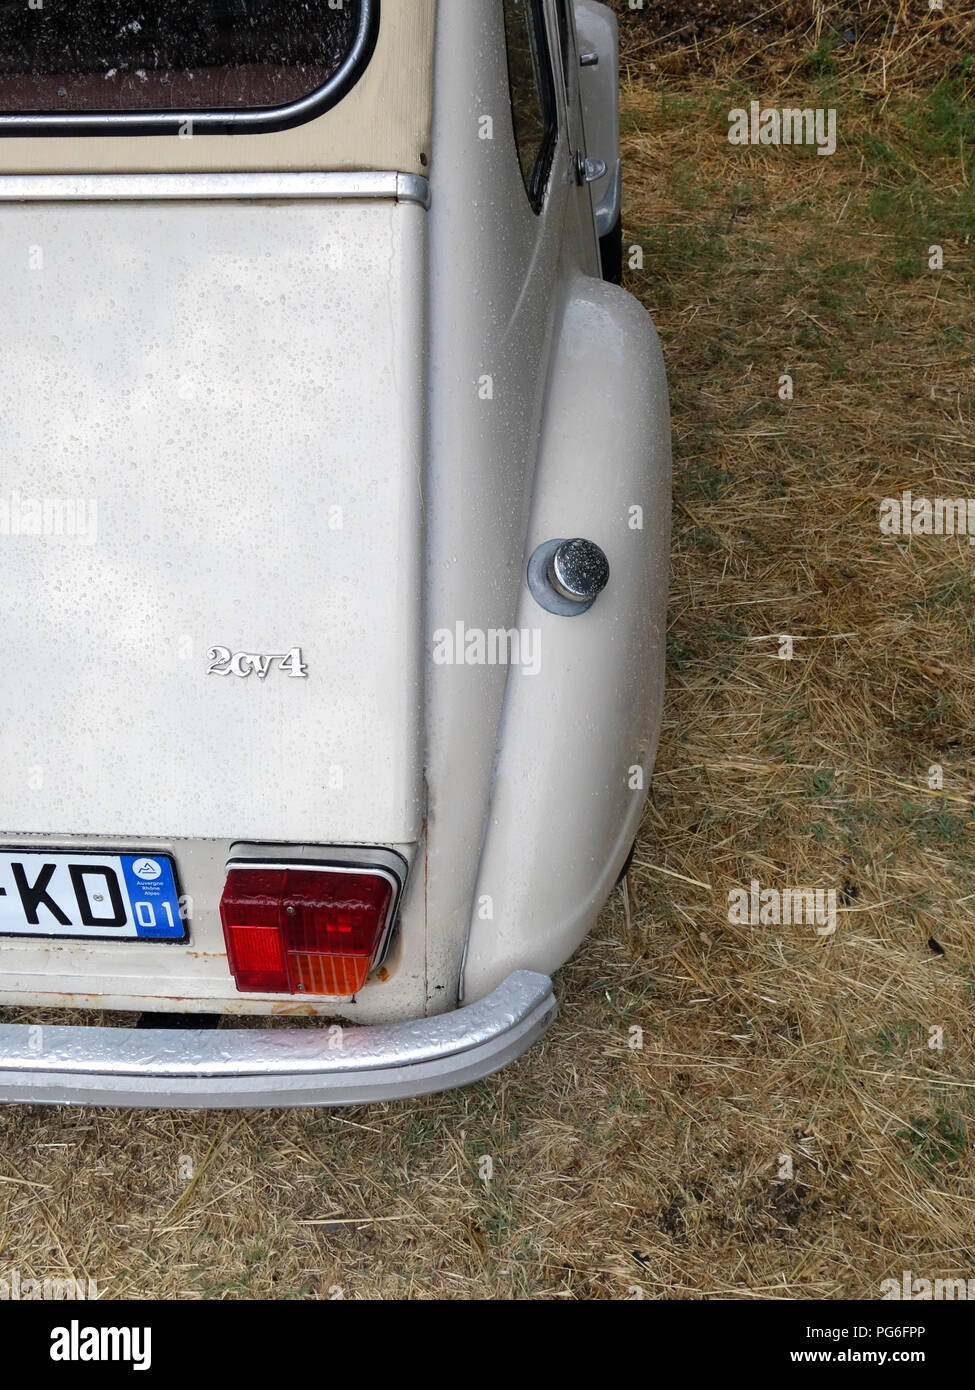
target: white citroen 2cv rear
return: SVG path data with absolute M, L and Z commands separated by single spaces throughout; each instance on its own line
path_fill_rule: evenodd
M 669 417 L 662 359 L 648 314 L 621 288 L 616 25 L 608 8 L 580 0 L 80 0 L 71 6 L 0 2 L 0 1007 L 0 1100 L 221 1107 L 361 1103 L 462 1085 L 518 1057 L 556 1016 L 550 975 L 579 945 L 619 878 L 640 819 L 660 722 L 670 509 Z M 60 1025 L 48 1009 L 130 1011 L 133 1026 Z M 314 1026 L 234 1027 L 239 1015 L 310 1016 Z

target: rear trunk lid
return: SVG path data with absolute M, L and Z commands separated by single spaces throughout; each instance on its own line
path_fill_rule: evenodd
M 403 844 L 417 840 L 422 820 L 421 659 L 424 212 L 407 204 L 321 201 L 67 201 L 0 204 L 0 631 L 5 674 L 0 685 L 0 831 L 52 839 L 60 835 Z

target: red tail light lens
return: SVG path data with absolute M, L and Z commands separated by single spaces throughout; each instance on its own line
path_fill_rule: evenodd
M 386 936 L 398 886 L 391 872 L 341 867 L 297 868 L 265 865 L 230 867 L 220 909 L 229 963 L 239 991 L 348 997 L 362 988 Z
M 291 988 L 283 944 L 277 930 L 271 927 L 236 925 L 230 928 L 224 918 L 224 929 L 232 971 L 239 991 L 290 992 Z

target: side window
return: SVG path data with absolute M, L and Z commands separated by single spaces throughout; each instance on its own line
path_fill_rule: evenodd
M 536 212 L 541 209 L 557 140 L 557 111 L 552 67 L 541 0 L 503 0 L 504 17 L 514 135 L 526 190 Z
M 556 8 L 560 40 L 563 75 L 567 92 L 571 93 L 573 86 L 572 80 L 574 75 L 573 22 L 571 11 L 571 0 L 557 0 Z

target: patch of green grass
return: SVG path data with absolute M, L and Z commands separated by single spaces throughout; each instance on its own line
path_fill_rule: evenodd
M 960 847 L 970 840 L 965 816 L 954 814 L 946 810 L 923 811 L 910 825 L 919 842 L 923 845 Z
M 881 316 L 875 319 L 872 323 L 869 330 L 871 344 L 888 343 L 898 336 L 898 329 L 885 317 Z
M 697 96 L 674 88 L 665 83 L 661 83 L 658 89 L 660 98 L 657 118 L 662 125 L 683 128 L 690 123 L 697 120 L 702 109 L 702 102 Z M 645 128 L 646 120 L 644 115 L 639 128 Z
M 967 146 L 967 163 L 975 170 L 975 89 L 965 73 L 944 77 L 925 94 L 923 99 L 905 113 L 904 125 L 914 151 L 929 159 L 964 158 Z
M 952 696 L 938 689 L 932 704 L 923 713 L 921 717 L 921 723 L 928 726 L 934 726 L 944 724 L 950 721 L 956 710 L 956 701 Z
M 403 1131 L 403 1144 L 408 1153 L 428 1152 L 436 1142 L 441 1130 L 440 1122 L 436 1115 L 417 1111 L 409 1115 Z
M 699 652 L 691 643 L 683 641 L 672 634 L 668 634 L 666 639 L 667 659 L 668 668 L 682 673 L 692 661 L 699 659 Z
M 700 460 L 684 468 L 675 479 L 675 496 L 682 501 L 698 495 L 710 501 L 719 499 L 733 480 L 728 472 L 710 461 Z
M 722 539 L 708 526 L 696 526 L 691 528 L 685 534 L 692 547 L 706 555 L 713 554 L 723 549 Z
M 955 350 L 975 347 L 975 341 L 973 341 L 973 330 L 971 325 L 949 324 L 942 327 L 942 337 L 946 347 L 950 350 Z M 963 365 L 967 365 L 972 361 L 971 357 L 963 356 L 960 360 Z
M 882 139 L 872 131 L 864 131 L 860 139 L 861 152 L 867 164 L 875 174 L 888 175 L 907 171 L 909 167 L 889 142 L 890 138 Z M 891 190 L 877 190 L 885 193 Z
M 801 723 L 808 721 L 809 716 L 809 712 L 805 707 L 799 706 L 795 706 L 786 709 L 781 712 L 778 717 L 778 722 L 788 728 L 792 728 Z
M 819 271 L 819 278 L 824 285 L 841 287 L 848 292 L 861 291 L 863 281 L 873 268 L 873 263 L 869 260 L 856 260 L 842 259 L 824 264 Z
M 637 1016 L 646 1012 L 646 1006 L 654 999 L 658 992 L 658 985 L 655 980 L 648 978 L 643 981 L 639 988 L 618 989 L 610 991 L 608 1005 L 615 1018 L 623 1025 L 629 1025 Z
M 822 345 L 824 336 L 822 328 L 817 324 L 803 319 L 795 327 L 792 334 L 792 342 L 794 346 L 816 352 Z
M 854 138 L 862 158 L 876 182 L 864 200 L 855 199 L 868 223 L 883 228 L 893 242 L 888 242 L 886 274 L 896 282 L 903 283 L 942 273 L 929 267 L 930 247 L 938 245 L 944 249 L 945 269 L 968 284 L 975 282 L 975 269 L 972 258 L 959 253 L 952 243 L 975 236 L 975 197 L 971 194 L 975 175 L 975 111 L 972 107 L 971 84 L 960 78 L 944 78 L 917 103 L 889 109 L 884 138 L 870 129 Z M 937 170 L 939 160 L 947 165 L 946 170 Z M 924 164 L 935 169 L 927 174 Z
M 962 1117 L 945 1106 L 938 1106 L 933 1116 L 912 1116 L 909 1129 L 898 1131 L 897 1137 L 911 1146 L 914 1163 L 929 1173 L 941 1168 L 950 1168 L 958 1165 L 966 1152 L 969 1143 L 966 1125 Z
M 670 186 L 671 195 L 679 206 L 691 212 L 697 212 L 704 208 L 713 207 L 716 199 L 721 194 L 722 186 L 712 181 L 706 181 L 699 176 L 701 171 L 690 165 L 677 171 Z
M 812 76 L 818 78 L 834 76 L 839 71 L 833 54 L 839 40 L 839 36 L 832 32 L 821 36 L 816 47 L 806 60 L 805 66 L 808 73 Z
M 885 825 L 886 816 L 874 805 L 864 806 L 848 802 L 839 805 L 834 813 L 840 830 L 844 847 L 852 853 L 860 851 L 864 838 L 870 833 Z
M 483 1188 L 480 1200 L 477 1222 L 492 1248 L 497 1249 L 505 1245 L 517 1229 L 520 1223 L 514 1203 L 508 1194 L 500 1188 L 495 1178 L 485 1182 L 478 1178 L 478 1185 Z
M 638 1087 L 625 1085 L 607 1097 L 605 1110 L 607 1115 L 614 1115 L 622 1112 L 626 1114 L 644 1114 L 647 1109 L 646 1099 Z
M 970 609 L 975 601 L 975 582 L 970 575 L 961 571 L 955 571 L 937 586 L 928 595 L 913 601 L 913 607 L 915 611 L 933 612 L 939 609 L 949 610 L 960 604 Z
M 712 619 L 701 628 L 702 637 L 721 643 L 739 643 L 744 640 L 747 635 L 745 628 L 736 623 L 729 623 L 721 619 Z
M 650 262 L 656 274 L 684 275 L 691 271 L 714 270 L 728 260 L 728 253 L 717 226 L 703 223 L 696 227 L 684 226 L 669 227 L 661 225 L 648 230 L 640 239 L 644 247 L 645 259 Z
M 723 133 L 728 130 L 728 111 L 747 107 L 753 96 L 752 88 L 745 81 L 736 81 L 714 88 L 711 92 L 706 106 L 708 118 L 711 122 L 720 125 Z
M 913 1020 L 892 1023 L 882 1028 L 878 1034 L 870 1040 L 870 1044 L 885 1056 L 902 1055 L 910 1046 L 912 1042 L 921 1032 L 920 1025 Z
M 927 257 L 926 251 L 922 252 L 921 245 L 912 245 L 899 251 L 891 267 L 891 273 L 894 278 L 902 283 L 906 283 L 928 272 Z
M 848 300 L 845 295 L 829 289 L 820 289 L 817 296 L 817 302 L 820 307 L 832 313 L 835 318 L 841 321 L 848 321 L 849 316 L 847 312 L 848 306 Z
M 789 804 L 776 797 L 756 818 L 752 839 L 753 844 L 759 848 L 765 848 L 771 839 L 777 838 L 788 825 Z

